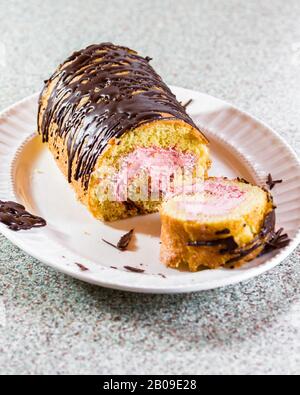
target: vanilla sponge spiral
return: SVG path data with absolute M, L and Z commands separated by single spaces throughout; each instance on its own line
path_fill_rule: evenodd
M 231 180 L 224 178 L 209 178 L 204 182 L 191 188 L 191 190 L 171 197 L 164 203 L 161 210 L 162 224 L 162 233 L 161 260 L 168 266 L 174 268 L 186 267 L 193 272 L 203 268 L 215 269 L 222 267 L 236 267 L 256 258 L 261 253 L 272 236 L 275 225 L 275 213 L 272 199 L 269 193 L 263 189 L 240 180 Z

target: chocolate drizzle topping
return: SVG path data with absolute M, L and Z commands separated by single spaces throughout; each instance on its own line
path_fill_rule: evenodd
M 132 239 L 134 233 L 134 229 L 131 230 L 123 236 L 120 239 L 116 247 L 122 251 L 123 251 L 127 249 Z
M 228 253 L 235 250 L 238 246 L 238 244 L 237 244 L 232 236 L 228 237 L 214 240 L 204 241 L 196 241 L 188 242 L 188 246 L 191 247 L 210 247 L 219 246 L 221 247 L 223 246 L 226 247 L 219 252 L 223 253 Z
M 46 221 L 42 218 L 29 213 L 23 205 L 13 202 L 9 201 L 5 202 L 0 200 L 0 222 L 6 225 L 9 229 L 14 231 L 27 230 L 34 228 L 43 227 L 47 225 Z
M 44 142 L 48 142 L 50 137 L 61 138 L 67 144 L 68 164 L 68 181 L 80 180 L 85 189 L 87 189 L 90 176 L 93 171 L 98 158 L 112 138 L 119 138 L 126 132 L 143 124 L 158 120 L 173 119 L 179 119 L 198 129 L 171 91 L 149 64 L 150 58 L 143 58 L 134 51 L 124 47 L 115 46 L 111 42 L 98 45 L 93 45 L 81 51 L 74 53 L 55 73 L 47 83 L 40 98 L 39 119 L 39 132 L 42 136 Z M 50 96 L 44 112 L 42 106 L 42 100 L 48 89 L 52 83 Z
M 240 250 L 239 254 L 235 257 L 231 259 L 226 262 L 226 265 L 230 265 L 239 261 L 243 258 L 247 257 L 248 256 L 262 246 L 262 244 L 263 243 L 259 242 L 249 247 L 251 248 L 245 248 Z
M 272 210 L 266 217 L 260 233 L 253 239 L 251 243 L 241 248 L 239 248 L 233 237 L 221 238 L 221 239 L 206 241 L 199 241 L 189 242 L 188 245 L 190 247 L 209 247 L 222 246 L 226 247 L 219 251 L 220 254 L 231 254 L 233 257 L 225 263 L 226 265 L 230 265 L 239 261 L 252 253 L 261 247 L 266 246 L 265 253 L 270 251 L 271 246 L 274 245 L 281 246 L 275 248 L 281 248 L 287 245 L 287 235 L 282 235 L 282 230 L 276 233 L 274 231 L 276 219 L 275 210 Z M 224 234 L 228 234 L 228 230 L 224 228 L 224 231 L 219 232 L 220 235 Z M 277 235 L 277 240 L 274 239 L 274 235 Z
M 272 238 L 274 231 L 276 220 L 275 210 L 272 210 L 266 217 L 263 224 L 262 229 L 258 236 L 253 239 L 251 243 L 247 245 L 242 248 L 237 249 L 231 252 L 235 256 L 228 261 L 227 260 L 226 265 L 230 265 L 235 263 L 248 256 L 258 249 L 262 247 L 268 243 Z

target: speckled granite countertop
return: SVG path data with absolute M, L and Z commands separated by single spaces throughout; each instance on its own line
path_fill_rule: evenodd
M 214 291 L 175 296 L 138 295 L 104 289 L 84 284 L 43 266 L 0 236 L 0 374 L 132 374 L 136 373 L 245 374 L 300 374 L 300 283 L 299 250 L 273 271 L 247 283 Z M 252 0 L 247 2 L 239 0 L 172 0 L 80 0 L 42 1 L 0 0 L 0 109 L 40 89 L 41 83 L 70 52 L 94 42 L 111 41 L 133 47 L 154 58 L 153 64 L 168 83 L 200 90 L 230 101 L 266 121 L 283 135 L 300 154 L 300 0 Z

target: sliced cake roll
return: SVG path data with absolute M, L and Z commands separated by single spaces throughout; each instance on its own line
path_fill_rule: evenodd
M 139 56 L 135 51 L 108 43 L 94 45 L 75 53 L 62 64 L 47 82 L 40 97 L 38 124 L 38 131 L 53 154 L 60 168 L 74 188 L 78 197 L 88 208 L 95 217 L 107 221 L 111 221 L 140 214 L 150 213 L 158 210 L 166 190 L 165 185 L 178 176 L 183 179 L 191 176 L 203 179 L 210 165 L 207 140 L 166 85 L 149 64 L 150 59 Z
M 187 268 L 193 272 L 203 268 L 236 267 L 257 257 L 264 249 L 266 244 L 270 239 L 275 227 L 275 213 L 272 198 L 268 192 L 239 179 L 231 180 L 224 178 L 210 178 L 204 182 L 189 188 L 184 192 L 170 197 L 163 205 L 161 210 L 162 226 L 162 234 L 161 259 L 163 263 L 172 268 Z

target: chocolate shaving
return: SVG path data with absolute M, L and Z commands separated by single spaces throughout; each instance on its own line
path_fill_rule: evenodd
M 110 246 L 119 250 L 117 246 L 110 242 L 102 238 L 102 241 Z
M 272 232 L 270 240 L 266 243 L 266 246 L 262 254 L 263 255 L 272 251 L 284 248 L 288 246 L 290 244 L 291 240 L 288 235 L 289 234 L 284 233 L 283 235 L 284 230 L 285 229 L 281 228 L 276 232 Z
M 85 271 L 89 271 L 89 269 L 87 267 L 80 263 L 75 263 L 79 268 L 80 270 L 84 272 Z
M 154 59 L 148 56 L 146 56 L 145 59 L 148 63 Z
M 119 250 L 120 251 L 126 251 L 132 239 L 134 233 L 134 229 L 133 229 L 127 233 L 123 236 L 121 238 L 117 244 L 118 245 L 115 245 L 112 243 L 104 239 L 102 239 L 102 241 L 111 246 Z
M 272 176 L 273 175 L 269 174 L 267 180 L 267 185 L 268 185 L 270 190 L 272 190 L 277 184 L 281 184 L 283 181 L 282 179 L 278 180 L 273 180 Z
M 163 278 L 166 279 L 167 278 L 164 274 L 160 273 L 158 275 Z
M 110 266 L 111 269 L 117 270 L 117 267 L 113 266 Z
M 133 228 L 132 230 L 127 233 L 123 236 L 121 238 L 117 245 L 117 248 L 122 251 L 126 250 L 128 248 L 129 244 L 131 241 L 133 236 L 134 230 Z
M 191 103 L 192 105 L 193 99 L 188 100 L 185 104 L 182 104 L 182 106 L 185 110 L 186 109 L 190 106 Z
M 124 266 L 125 269 L 132 272 L 139 273 L 144 273 L 145 271 L 145 270 L 129 266 Z
M 275 215 L 273 210 L 271 213 L 269 213 L 265 220 L 264 226 L 259 236 L 255 238 L 252 242 L 253 245 L 250 248 L 250 244 L 243 249 L 241 248 L 233 252 L 239 255 L 235 257 L 226 262 L 226 265 L 230 265 L 237 262 L 241 259 L 249 255 L 257 249 L 261 247 L 265 244 L 264 248 L 260 255 L 261 256 L 273 251 L 287 247 L 290 243 L 290 239 L 287 233 L 283 234 L 284 230 L 285 229 L 281 228 L 276 232 L 273 230 L 275 225 Z
M 4 224 L 11 230 L 16 231 L 25 230 L 29 230 L 35 228 L 43 227 L 47 225 L 46 221 L 42 218 L 34 215 L 30 213 L 26 210 L 24 206 L 18 203 L 10 201 L 5 202 L 0 200 L 0 222 Z

